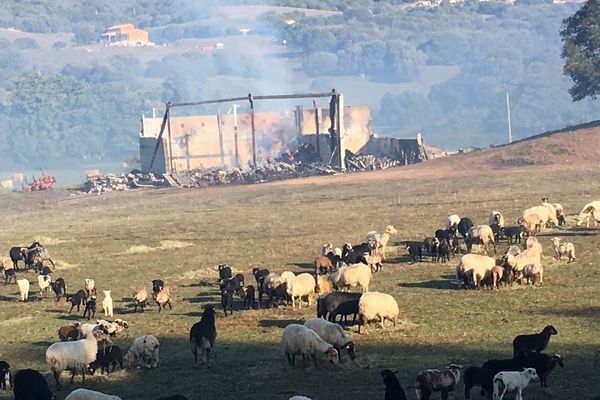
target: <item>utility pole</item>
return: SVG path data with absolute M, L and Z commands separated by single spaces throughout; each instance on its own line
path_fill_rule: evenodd
M 512 138 L 511 119 L 510 106 L 509 95 L 510 94 L 506 93 L 507 117 L 508 123 L 508 143 L 512 143 Z

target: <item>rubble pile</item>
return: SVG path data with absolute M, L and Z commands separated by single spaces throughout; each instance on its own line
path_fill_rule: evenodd
M 384 157 L 378 157 L 369 154 L 361 155 L 357 155 L 347 150 L 345 159 L 347 171 L 351 172 L 366 171 L 381 170 L 393 167 L 404 165 L 401 161 Z
M 88 176 L 87 180 L 79 189 L 79 191 L 88 194 L 92 194 L 113 191 L 124 191 L 132 188 L 166 186 L 168 186 L 164 178 L 151 173 L 145 174 L 138 170 L 134 170 L 129 173 L 113 174 L 99 174 L 92 176 Z

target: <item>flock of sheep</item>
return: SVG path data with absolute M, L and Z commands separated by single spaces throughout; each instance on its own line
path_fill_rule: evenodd
M 225 315 L 232 314 L 234 295 L 238 294 L 246 308 L 276 307 L 283 302 L 299 308 L 305 300 L 309 306 L 316 300 L 317 317 L 308 319 L 302 324 L 290 324 L 282 330 L 282 347 L 285 358 L 290 367 L 296 367 L 298 355 L 316 364 L 319 358 L 335 364 L 341 362 L 343 349 L 355 361 L 356 347 L 350 335 L 338 323 L 337 318 L 358 320 L 358 334 L 362 333 L 373 320 L 379 321 L 383 329 L 386 318 L 396 326 L 400 308 L 392 295 L 368 290 L 374 274 L 381 271 L 390 237 L 399 232 L 391 225 L 381 232 L 369 232 L 364 243 L 357 245 L 346 244 L 340 249 L 327 242 L 314 262 L 314 273 L 273 272 L 259 267 L 251 269 L 257 285 L 247 285 L 242 274 L 233 275 L 232 268 L 225 264 L 218 267 L 221 304 Z M 482 287 L 497 288 L 501 285 L 529 282 L 543 285 L 542 247 L 535 235 L 551 225 L 564 225 L 564 210 L 560 204 L 551 204 L 544 198 L 541 205 L 525 210 L 515 226 L 506 226 L 502 212 L 491 211 L 488 225 L 474 225 L 470 219 L 449 214 L 444 228 L 436 231 L 434 237 L 426 238 L 421 242 L 403 242 L 411 260 L 416 262 L 429 255 L 433 261 L 448 261 L 452 255 L 464 252 L 455 271 L 459 286 L 478 289 Z M 530 380 L 539 377 L 542 386 L 547 385 L 546 377 L 556 365 L 564 366 L 561 357 L 542 354 L 553 334 L 558 333 L 554 327 L 548 326 L 538 334 L 517 336 L 513 342 L 514 358 L 507 360 L 491 360 L 478 367 L 465 368 L 454 364 L 443 370 L 425 369 L 416 375 L 416 391 L 419 399 L 428 399 L 433 392 L 440 392 L 443 400 L 458 386 L 462 370 L 467 400 L 473 386 L 479 385 L 493 400 L 502 399 L 506 391 L 515 391 L 518 400 Z M 118 366 L 153 368 L 158 367 L 160 342 L 150 334 L 135 338 L 125 355 L 111 340 L 130 326 L 123 319 L 101 320 L 91 323 L 77 324 L 59 327 L 59 340 L 46 349 L 46 360 L 57 389 L 61 389 L 60 376 L 63 371 L 71 371 L 71 384 L 76 374 L 92 374 L 98 369 L 109 374 Z M 82 290 L 68 294 L 64 278 L 53 280 L 51 276 L 53 264 L 43 246 L 36 242 L 30 246 L 10 249 L 11 259 L 2 262 L 6 285 L 14 281 L 18 285 L 21 301 L 27 301 L 30 288 L 29 279 L 15 279 L 19 261 L 25 261 L 25 270 L 36 270 L 40 296 L 52 289 L 58 302 L 63 297 L 72 304 L 69 312 L 84 305 L 84 318 L 95 318 L 97 293 L 94 279 L 85 279 Z M 16 400 L 53 399 L 49 377 L 31 369 L 20 370 L 12 377 L 9 362 L 0 361 L 0 375 L 3 387 L 12 386 Z M 190 328 L 190 341 L 196 367 L 200 364 L 209 367 L 211 353 L 217 337 L 215 322 L 216 311 L 212 305 L 205 305 L 201 319 Z M 386 387 L 385 399 L 407 399 L 394 371 L 387 369 L 380 372 Z M 171 291 L 160 278 L 152 281 L 152 296 L 160 311 L 171 304 Z M 600 222 L 600 200 L 586 205 L 579 214 L 577 225 Z M 559 260 L 565 255 L 570 263 L 576 259 L 574 244 L 553 237 L 554 254 Z M 118 397 L 84 389 L 76 389 L 67 396 L 68 400 L 88 399 L 101 400 L 114 400 Z M 134 312 L 143 311 L 148 302 L 148 291 L 141 289 L 135 293 L 133 301 Z M 105 290 L 101 306 L 105 318 L 113 318 L 113 303 L 110 290 Z M 491 245 L 496 255 L 496 245 L 505 236 L 510 246 L 501 258 L 486 256 Z M 161 400 L 185 400 L 182 395 L 174 395 Z M 480 246 L 483 254 L 470 253 L 475 245 Z M 527 235 L 523 251 L 517 244 Z M 353 287 L 360 287 L 360 293 L 349 292 Z M 294 400 L 309 399 L 302 396 L 293 396 Z M 464 250 L 460 244 L 461 238 L 465 245 Z

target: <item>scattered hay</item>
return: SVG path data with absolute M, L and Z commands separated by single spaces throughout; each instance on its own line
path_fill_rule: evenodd
M 193 244 L 189 242 L 185 242 L 174 240 L 164 240 L 162 241 L 161 241 L 159 246 L 158 249 L 175 249 L 187 247 L 192 246 Z
M 144 245 L 133 245 L 123 253 L 120 254 L 138 254 L 147 253 L 156 250 L 156 248 L 154 248 Z
M 19 317 L 11 318 L 1 321 L 0 322 L 0 326 L 15 326 L 26 322 L 34 318 L 33 316 L 28 316 L 24 317 Z
M 197 281 L 203 278 L 219 276 L 215 274 L 210 267 L 206 269 L 202 269 L 187 271 L 182 275 L 179 275 L 175 280 L 182 281 Z
M 73 239 L 66 240 L 44 236 L 35 236 L 33 240 L 39 242 L 43 245 L 57 245 L 68 242 L 72 241 Z
M 79 265 L 76 264 L 71 264 L 65 261 L 61 260 L 54 260 L 56 270 L 66 270 L 70 269 L 75 268 Z
M 159 247 L 152 247 L 145 245 L 133 245 L 128 248 L 125 252 L 116 254 L 142 254 L 151 252 L 157 250 L 162 250 L 177 249 L 192 246 L 193 244 L 189 242 L 185 242 L 173 240 L 164 240 L 160 242 Z

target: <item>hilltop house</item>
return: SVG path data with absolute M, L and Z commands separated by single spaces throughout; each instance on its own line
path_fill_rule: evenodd
M 124 24 L 116 25 L 106 28 L 104 33 L 101 36 L 101 41 L 106 43 L 111 46 L 144 46 L 153 45 L 153 43 L 149 41 L 148 32 L 135 28 L 133 24 L 128 23 Z

